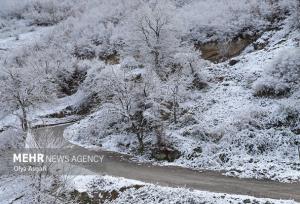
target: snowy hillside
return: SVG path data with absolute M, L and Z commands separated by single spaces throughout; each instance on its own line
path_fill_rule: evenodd
M 160 1 L 150 0 L 23 0 L 0 0 L 0 153 L 10 149 L 24 147 L 27 133 L 44 126 L 67 123 L 72 124 L 61 131 L 65 140 L 86 149 L 116 152 L 130 156 L 131 162 L 151 164 L 161 166 L 176 166 L 202 171 L 211 170 L 227 176 L 298 184 L 300 180 L 300 2 L 296 0 L 167 0 Z M 135 187 L 113 186 L 120 181 L 114 177 L 99 177 L 91 180 L 84 176 L 76 178 L 86 180 L 85 193 L 91 198 L 94 190 L 102 191 L 107 197 L 103 182 L 112 185 L 109 191 L 117 189 L 119 196 L 99 202 L 124 203 L 264 203 L 270 200 L 167 187 L 125 180 Z M 54 196 L 43 192 L 34 198 L 32 185 L 27 177 L 18 177 L 21 183 L 20 192 L 30 192 L 28 196 L 41 202 L 41 196 L 51 203 Z M 1 175 L 0 188 L 3 192 L 9 192 L 16 184 L 12 179 L 15 175 Z M 73 200 L 75 191 L 81 200 L 84 195 L 74 186 L 58 195 Z M 45 190 L 57 180 L 56 174 L 46 179 Z M 27 193 L 20 193 L 16 203 L 26 203 Z M 0 193 L 7 204 L 14 200 Z M 7 189 L 3 187 L 6 182 L 11 184 Z M 271 199 L 270 202 L 282 203 Z

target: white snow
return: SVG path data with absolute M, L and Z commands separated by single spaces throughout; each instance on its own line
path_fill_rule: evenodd
M 118 196 L 115 200 L 109 201 L 104 202 L 107 203 L 141 203 L 150 204 L 161 203 L 165 204 L 172 203 L 216 203 L 220 204 L 233 203 L 241 203 L 245 202 L 254 203 L 271 203 L 278 204 L 280 203 L 293 204 L 297 202 L 290 200 L 278 200 L 263 198 L 257 198 L 249 196 L 228 194 L 220 193 L 214 193 L 205 191 L 193 190 L 183 188 L 179 188 L 163 187 L 138 181 L 123 178 L 119 178 L 107 176 L 78 176 L 74 181 L 72 187 L 80 192 L 88 192 L 92 197 L 92 192 L 111 192 L 114 190 L 118 192 Z M 121 191 L 120 189 L 126 189 Z M 134 186 L 138 186 L 137 188 Z

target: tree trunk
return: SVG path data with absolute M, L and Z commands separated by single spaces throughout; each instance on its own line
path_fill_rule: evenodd
M 160 54 L 158 50 L 153 51 L 154 53 L 154 62 L 155 70 L 156 74 L 160 77 L 160 79 L 164 81 L 166 80 L 165 75 L 165 73 L 161 66 L 160 62 L 159 57 Z
M 299 159 L 300 161 L 300 145 L 298 145 L 298 149 Z
M 27 114 L 26 110 L 23 106 L 22 109 L 22 115 L 21 119 L 22 127 L 23 131 L 27 132 L 28 128 L 28 125 Z
M 165 145 L 165 140 L 164 129 L 163 125 L 158 125 L 155 129 L 156 136 L 157 140 L 157 146 L 160 147 Z
M 174 123 L 177 124 L 177 103 L 176 96 L 174 96 L 173 105 L 173 111 Z
M 38 177 L 38 182 L 37 180 L 38 184 L 37 188 L 38 192 L 38 195 L 37 200 L 39 204 L 41 201 L 41 192 L 42 188 L 41 190 L 42 182 L 42 172 L 39 172 Z
M 139 150 L 140 154 L 143 154 L 144 152 L 144 146 L 143 137 L 143 133 L 139 133 L 141 132 L 137 133 L 137 136 L 139 144 Z
M 189 62 L 189 67 L 190 65 L 192 75 L 194 75 L 195 72 L 193 67 L 191 62 L 190 64 Z

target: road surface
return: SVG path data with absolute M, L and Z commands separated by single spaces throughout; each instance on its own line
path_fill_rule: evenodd
M 34 131 L 34 135 L 38 137 L 49 134 L 51 131 L 53 136 L 61 139 L 60 143 L 70 147 L 77 152 L 83 152 L 88 151 L 94 154 L 104 155 L 104 159 L 102 164 L 94 163 L 88 166 L 86 165 L 83 167 L 98 174 L 104 174 L 119 177 L 138 180 L 150 183 L 173 187 L 185 187 L 205 191 L 233 194 L 248 195 L 262 198 L 285 199 L 292 199 L 300 203 L 300 183 L 295 183 L 289 184 L 266 180 L 242 179 L 225 176 L 218 172 L 208 171 L 199 171 L 178 167 L 157 166 L 150 164 L 141 164 L 131 161 L 129 156 L 113 152 L 101 150 L 88 150 L 82 147 L 70 143 L 63 139 L 63 131 L 69 125 L 59 125 L 61 126 L 56 126 L 40 128 Z

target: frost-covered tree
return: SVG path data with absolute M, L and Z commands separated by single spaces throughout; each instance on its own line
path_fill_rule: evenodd
M 129 29 L 125 38 L 127 47 L 125 55 L 133 55 L 137 60 L 143 64 L 149 64 L 161 79 L 165 80 L 171 70 L 171 66 L 174 56 L 174 54 L 180 50 L 181 41 L 178 37 L 177 28 L 175 27 L 181 24 L 176 24 L 172 15 L 175 8 L 171 2 L 167 1 L 151 1 L 151 2 L 142 6 L 131 16 L 126 24 L 127 30 Z
M 27 131 L 29 127 L 28 114 L 29 109 L 42 102 L 49 100 L 54 93 L 54 86 L 45 70 L 35 66 L 30 67 L 14 68 L 15 67 L 10 68 L 4 67 L 1 68 L 0 93 L 0 105 L 2 109 L 10 113 L 15 114 L 19 117 L 24 131 Z
M 89 73 L 89 77 L 85 80 L 86 86 L 91 92 L 97 93 L 101 101 L 101 107 L 109 112 L 107 116 L 106 120 L 111 120 L 107 118 L 113 118 L 114 122 L 118 124 L 118 128 L 114 132 L 132 133 L 136 136 L 139 146 L 139 150 L 142 154 L 144 150 L 144 140 L 147 134 L 153 126 L 159 119 L 158 109 L 157 107 L 161 98 L 158 88 L 160 83 L 158 78 L 153 70 L 145 70 L 139 73 L 133 73 L 118 66 L 105 66 Z
M 294 9 L 295 11 L 293 15 L 294 15 L 295 27 L 298 29 L 300 29 L 300 2 L 298 1 L 295 2 L 295 7 Z

